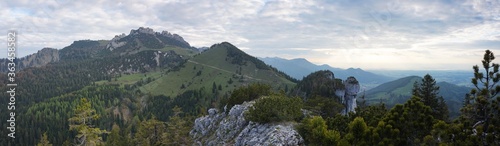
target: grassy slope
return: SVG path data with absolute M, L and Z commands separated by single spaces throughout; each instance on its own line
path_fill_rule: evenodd
M 131 85 L 142 79 L 145 80 L 149 77 L 156 79 L 160 77 L 161 77 L 162 72 L 158 70 L 158 71 L 143 73 L 138 73 L 126 75 L 122 75 L 121 77 L 114 78 L 110 82 L 106 80 L 102 80 L 95 83 L 99 85 L 102 84 L 117 84 L 124 85 L 126 84 Z
M 226 48 L 214 48 L 209 50 L 208 50 L 203 53 L 196 56 L 190 60 L 178 71 L 171 72 L 148 84 L 141 87 L 141 90 L 146 93 L 150 93 L 154 95 L 159 95 L 161 94 L 169 96 L 176 96 L 188 90 L 196 90 L 204 87 L 206 90 L 211 91 L 213 83 L 222 87 L 222 93 L 230 91 L 240 86 L 255 82 L 267 83 L 273 85 L 274 87 L 284 89 L 287 85 L 290 89 L 294 84 L 293 82 L 289 81 L 282 77 L 280 77 L 274 72 L 270 70 L 260 70 L 255 67 L 255 65 L 250 62 L 245 65 L 241 66 L 243 78 L 236 74 L 236 72 L 240 66 L 233 64 L 226 60 L 227 52 Z M 231 84 L 227 83 L 230 79 L 234 82 Z M 184 83 L 185 88 L 181 90 L 181 88 Z M 197 75 L 199 71 L 201 74 Z
M 366 99 L 368 104 L 374 103 L 385 102 L 386 104 L 391 106 L 397 103 L 399 103 L 397 99 L 390 99 L 390 94 L 399 95 L 406 97 L 410 97 L 412 93 L 411 92 L 411 91 L 413 87 L 413 83 L 416 81 L 420 81 L 421 79 L 420 77 L 416 76 L 410 76 L 382 84 L 370 90 L 366 91 L 365 96 Z

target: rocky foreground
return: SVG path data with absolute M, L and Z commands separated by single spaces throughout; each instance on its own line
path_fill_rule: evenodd
M 202 117 L 196 119 L 193 128 L 190 133 L 194 140 L 196 145 L 206 145 L 210 146 L 217 145 L 235 145 L 237 146 L 246 145 L 301 145 L 305 142 L 294 127 L 295 124 L 290 122 L 286 123 L 274 123 L 262 124 L 250 121 L 245 119 L 244 113 L 256 102 L 252 101 L 250 102 L 245 102 L 242 104 L 233 106 L 228 113 L 224 112 L 220 112 L 216 109 L 209 109 L 208 111 L 209 115 Z

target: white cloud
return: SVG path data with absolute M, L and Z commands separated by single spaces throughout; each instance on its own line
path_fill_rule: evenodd
M 391 69 L 399 68 L 422 69 L 448 68 L 453 69 L 470 69 L 469 65 L 481 60 L 469 54 L 481 55 L 483 49 L 496 49 L 500 41 L 500 2 L 496 0 L 434 1 L 435 0 L 413 1 L 396 0 L 392 1 L 378 1 L 374 0 L 358 1 L 342 0 L 338 1 L 318 0 L 250 0 L 246 1 L 210 0 L 201 1 L 189 0 L 184 1 L 176 0 L 149 0 L 138 2 L 129 0 L 117 1 L 92 0 L 79 2 L 64 0 L 34 1 L 20 0 L 0 2 L 0 28 L 4 30 L 15 29 L 21 34 L 19 42 L 23 48 L 18 52 L 22 55 L 33 53 L 44 47 L 64 48 L 76 40 L 89 39 L 110 39 L 115 35 L 128 32 L 141 26 L 150 27 L 157 31 L 165 30 L 181 35 L 193 46 L 207 46 L 224 41 L 230 42 L 255 56 L 294 58 L 298 57 L 307 58 L 321 64 L 327 63 L 339 67 L 351 67 Z M 451 58 L 460 57 L 464 59 Z

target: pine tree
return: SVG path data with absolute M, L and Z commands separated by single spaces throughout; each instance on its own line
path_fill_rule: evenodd
M 424 136 L 429 135 L 433 125 L 434 119 L 431 115 L 432 113 L 431 108 L 423 104 L 422 100 L 418 97 L 414 96 L 403 105 L 398 104 L 389 111 L 386 115 L 382 121 L 383 121 L 385 125 L 391 125 L 390 129 L 380 131 L 398 131 L 395 133 L 400 133 L 395 137 L 387 137 L 386 135 L 380 134 L 381 139 L 385 138 L 394 139 L 390 142 L 396 145 L 416 145 L 420 143 Z M 380 127 L 384 129 L 388 127 Z M 389 143 L 385 143 L 386 145 Z
M 471 91 L 470 97 L 466 97 L 466 102 L 462 111 L 462 116 L 471 116 L 466 118 L 461 118 L 465 126 L 470 126 L 475 135 L 479 136 L 480 140 L 483 145 L 500 145 L 500 140 L 497 139 L 500 137 L 500 129 L 498 125 L 500 125 L 499 109 L 500 97 L 498 95 L 500 92 L 500 85 L 496 84 L 500 82 L 500 75 L 499 71 L 500 65 L 492 62 L 495 58 L 493 52 L 486 50 L 482 61 L 482 65 L 485 71 L 480 73 L 478 65 L 473 66 L 474 73 L 474 77 L 471 81 L 475 87 Z
M 135 134 L 135 138 L 136 145 L 160 145 L 161 143 L 161 136 L 165 133 L 166 127 L 165 128 L 165 123 L 161 121 L 159 121 L 153 116 L 152 118 L 146 121 L 142 121 L 140 124 L 138 132 Z
M 340 140 L 340 134 L 338 131 L 332 130 L 328 130 L 328 125 L 327 127 L 326 122 L 322 117 L 318 116 L 315 116 L 310 118 L 304 119 L 299 127 L 299 131 L 304 137 L 305 142 L 309 145 L 336 145 Z
M 369 130 L 367 125 L 362 117 L 356 117 L 349 125 L 349 132 L 345 137 L 349 143 L 350 142 L 353 145 L 369 145 L 367 140 L 366 137 L 368 134 Z
M 167 121 L 167 132 L 165 132 L 162 136 L 162 144 L 167 145 L 188 145 L 192 144 L 191 140 L 189 136 L 189 132 L 191 128 L 191 126 L 187 124 L 187 119 L 184 119 L 179 116 L 183 113 L 181 108 L 177 106 L 176 106 L 171 110 L 175 113 L 170 118 L 168 123 Z
M 436 85 L 436 81 L 435 80 L 431 75 L 427 74 L 426 74 L 419 85 L 417 82 L 415 82 L 412 91 L 413 95 L 421 98 L 424 105 L 431 107 L 433 117 L 440 120 L 447 121 L 449 117 L 448 109 L 443 97 L 438 95 L 439 93 L 439 86 Z
M 77 141 L 76 145 L 86 145 L 84 146 L 90 145 L 95 146 L 93 145 L 98 145 L 102 144 L 102 139 L 101 134 L 107 133 L 107 131 L 106 130 L 102 130 L 98 128 L 93 128 L 96 126 L 92 125 L 93 121 L 98 119 L 99 117 L 95 110 L 91 108 L 91 103 L 86 99 L 88 98 L 82 98 L 79 104 L 76 108 L 75 111 L 75 115 L 68 120 L 70 123 L 70 130 L 75 130 L 79 133 L 76 137 L 76 141 Z
M 113 146 L 119 146 L 126 145 L 126 143 L 124 143 L 124 139 L 125 140 L 120 134 L 120 127 L 116 124 L 112 126 L 112 129 L 110 133 L 106 142 L 106 145 Z
M 50 144 L 50 142 L 47 137 L 47 133 L 45 132 L 42 136 L 42 138 L 38 144 L 36 145 L 39 146 L 52 146 L 52 144 Z

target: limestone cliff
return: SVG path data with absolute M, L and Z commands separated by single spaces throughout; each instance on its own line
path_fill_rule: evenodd
M 261 124 L 246 120 L 243 114 L 254 104 L 253 100 L 252 102 L 246 102 L 240 105 L 233 106 L 228 113 L 219 111 L 215 109 L 209 109 L 208 111 L 209 115 L 202 117 L 196 119 L 193 128 L 190 133 L 190 134 L 195 141 L 195 145 L 207 145 L 211 146 L 216 145 L 234 145 L 238 146 L 245 145 L 300 145 L 304 143 L 303 139 L 295 129 L 293 123 L 283 123 Z
M 350 112 L 355 112 L 355 109 L 357 106 L 356 98 L 358 91 L 359 93 L 360 87 L 359 83 L 353 76 L 349 77 L 343 82 L 345 86 L 345 94 L 343 102 L 345 109 L 343 113 L 346 114 Z
M 37 53 L 21 58 L 19 64 L 21 68 L 32 67 L 38 67 L 43 66 L 49 63 L 59 61 L 59 53 L 57 49 L 49 48 L 43 48 L 43 49 L 38 51 Z
M 25 68 L 32 67 L 40 67 L 46 65 L 50 63 L 56 62 L 60 60 L 59 55 L 59 50 L 52 48 L 43 48 L 43 49 L 38 51 L 38 52 L 21 58 L 17 58 L 16 70 L 21 70 Z M 0 60 L 0 72 L 8 72 L 7 64 L 10 60 L 3 58 L 1 59 Z

